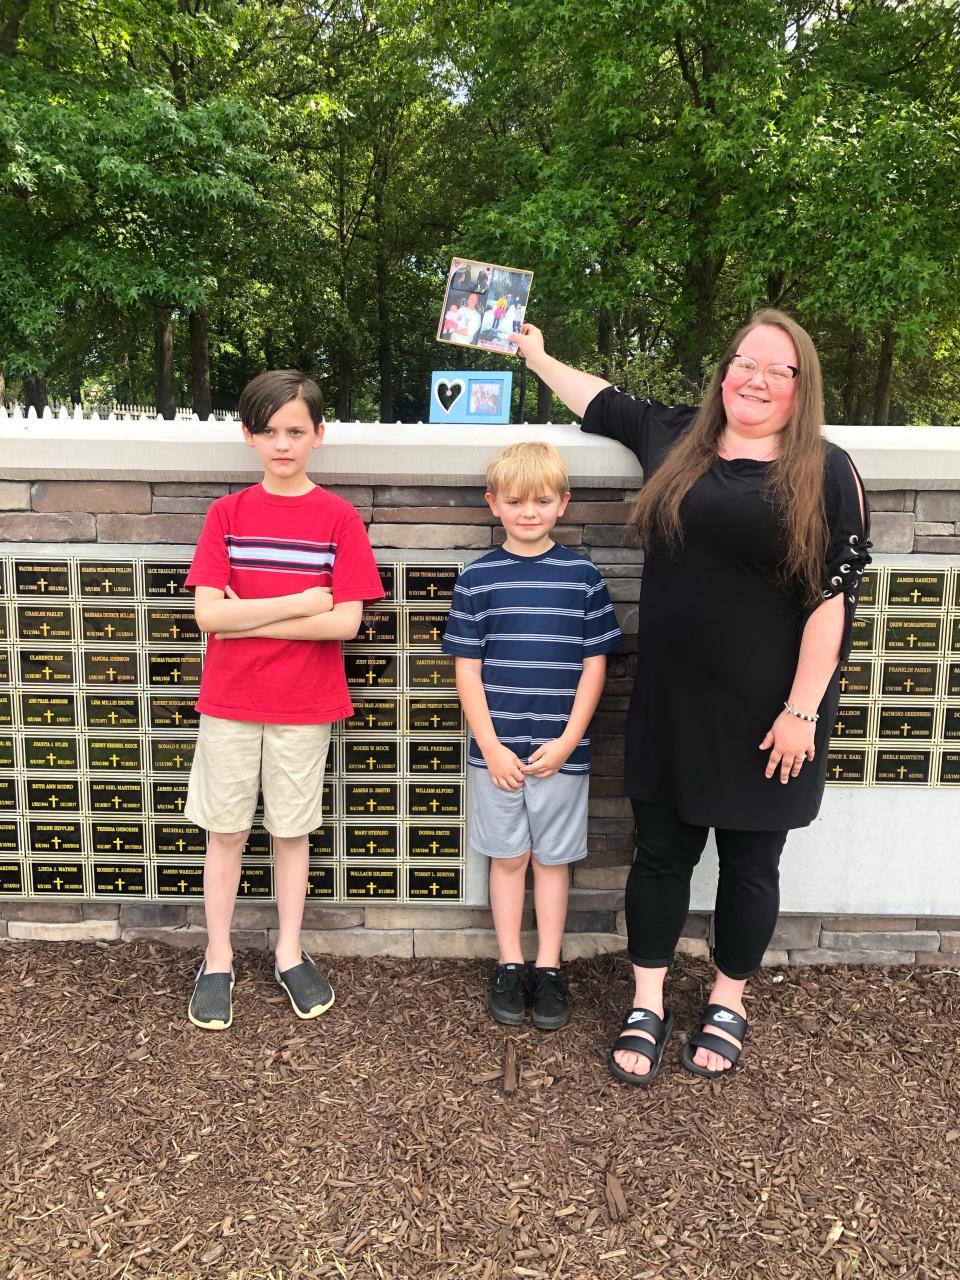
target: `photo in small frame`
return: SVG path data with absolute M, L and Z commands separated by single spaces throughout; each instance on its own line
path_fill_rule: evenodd
M 435 371 L 432 376 L 429 423 L 471 424 L 476 423 L 505 424 L 510 422 L 512 372 Z
M 519 331 L 525 316 L 533 275 L 531 271 L 454 257 L 449 270 L 437 335 L 437 341 L 516 355 L 516 348 L 506 340 L 506 334 Z

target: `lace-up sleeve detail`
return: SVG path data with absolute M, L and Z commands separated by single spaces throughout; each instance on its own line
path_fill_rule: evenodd
M 828 529 L 828 546 L 822 593 L 823 600 L 843 595 L 845 620 L 841 648 L 841 662 L 848 656 L 852 639 L 852 629 L 860 585 L 864 571 L 870 563 L 870 512 L 862 482 L 848 454 L 838 447 L 830 446 L 825 471 L 825 504 Z M 863 505 L 861 516 L 861 494 Z

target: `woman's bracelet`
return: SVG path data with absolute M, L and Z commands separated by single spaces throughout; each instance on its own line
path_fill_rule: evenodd
M 815 723 L 819 720 L 819 713 L 809 714 L 795 708 L 789 701 L 785 701 L 783 705 L 785 710 L 790 714 L 806 722 Z

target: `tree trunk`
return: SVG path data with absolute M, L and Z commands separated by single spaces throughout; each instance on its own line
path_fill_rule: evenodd
M 6 386 L 6 378 L 4 372 L 0 369 L 0 407 L 5 406 Z
M 601 375 L 611 381 L 613 377 L 614 349 L 614 318 L 609 308 L 602 308 L 598 317 L 598 331 L 597 338 L 600 361 Z
M 862 348 L 860 341 L 852 337 L 847 346 L 843 377 L 842 403 L 843 419 L 846 424 L 854 424 L 858 421 L 857 410 Z
M 170 306 L 154 306 L 154 370 L 156 407 L 161 417 L 171 420 L 175 418 L 175 409 L 173 351 L 173 323 Z
M 6 20 L 0 28 L 0 55 L 12 59 L 16 57 L 20 26 L 30 4 L 30 0 L 12 0 Z
M 206 308 L 201 307 L 191 312 L 189 318 L 191 352 L 192 396 L 194 412 L 202 419 L 208 418 L 212 409 L 210 374 L 209 333 L 209 317 Z
M 896 340 L 896 335 L 892 328 L 886 327 L 883 332 L 881 347 L 879 354 L 873 404 L 872 423 L 876 425 L 886 425 L 889 420 L 892 384 L 892 371 Z
M 44 375 L 33 375 L 24 379 L 23 384 L 23 394 L 26 411 L 33 407 L 39 416 L 47 406 L 48 400 L 46 381 Z
M 389 269 L 386 239 L 385 184 L 386 175 L 384 166 L 378 166 L 374 196 L 374 221 L 376 238 L 375 263 L 377 290 L 377 332 L 380 396 L 380 422 L 392 422 L 395 418 L 393 388 L 392 347 L 391 322 L 389 302 Z
M 535 422 L 540 423 L 546 423 L 551 422 L 553 392 L 545 381 L 538 379 L 536 413 Z

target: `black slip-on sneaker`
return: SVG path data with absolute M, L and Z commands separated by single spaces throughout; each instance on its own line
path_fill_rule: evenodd
M 548 1030 L 559 1029 L 566 1024 L 570 1016 L 570 1001 L 566 982 L 559 968 L 547 967 L 540 968 L 534 967 L 532 971 L 532 1020 L 537 1029 Z
M 526 965 L 522 963 L 498 964 L 495 967 L 488 990 L 487 1007 L 490 1014 L 498 1023 L 515 1026 L 522 1024 L 525 1016 L 527 997 L 527 972 Z
M 334 992 L 330 983 L 320 973 L 312 959 L 305 952 L 301 952 L 302 960 L 300 964 L 281 972 L 275 966 L 275 978 L 287 993 L 294 1011 L 299 1018 L 307 1020 L 317 1017 L 331 1007 L 335 999 Z
M 189 1020 L 197 1027 L 208 1030 L 225 1030 L 231 1026 L 233 1018 L 232 993 L 235 982 L 235 974 L 233 968 L 227 973 L 206 974 L 206 959 L 198 972 L 188 1009 Z

